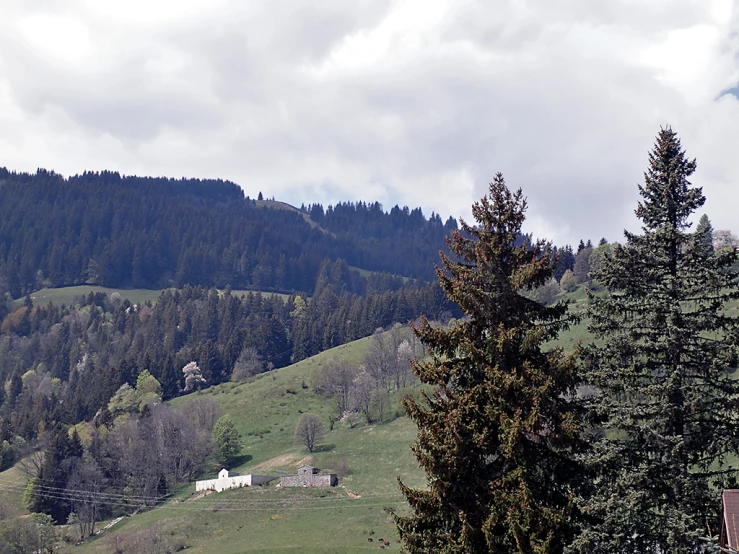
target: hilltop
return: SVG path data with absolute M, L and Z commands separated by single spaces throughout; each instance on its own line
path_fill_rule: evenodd
M 198 285 L 281 292 L 313 292 L 323 262 L 345 260 L 348 265 L 375 273 L 386 273 L 424 281 L 433 280 L 439 250 L 445 247 L 445 237 L 457 224 L 453 218 L 444 223 L 436 213 L 426 218 L 419 209 L 394 207 L 388 212 L 378 203 L 345 203 L 325 207 L 315 204 L 301 210 L 280 201 L 249 199 L 238 185 L 227 181 L 123 176 L 115 172 L 87 172 L 67 178 L 43 169 L 33 174 L 12 172 L 0 167 L 0 296 L 9 292 L 14 299 L 43 288 L 86 284 L 117 288 L 154 289 Z M 357 275 L 347 283 L 353 292 L 362 293 L 368 287 L 387 288 L 385 284 Z

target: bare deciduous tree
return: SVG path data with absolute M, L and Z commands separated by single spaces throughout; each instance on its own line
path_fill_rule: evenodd
M 156 499 L 160 479 L 163 474 L 162 460 L 152 438 L 154 434 L 149 423 L 130 418 L 117 423 L 111 431 L 108 437 L 107 446 L 108 455 L 113 461 L 114 466 L 113 470 L 115 481 L 128 489 L 135 504 L 151 504 Z
M 183 412 L 188 415 L 198 428 L 211 432 L 216 422 L 222 415 L 222 409 L 220 404 L 213 399 L 201 396 L 186 403 L 183 408 Z
M 351 406 L 353 410 L 363 413 L 368 423 L 372 423 L 371 405 L 374 392 L 377 388 L 377 381 L 365 370 L 359 372 L 352 384 L 352 401 Z
M 0 554 L 26 553 L 53 554 L 56 550 L 57 537 L 52 518 L 46 514 L 34 513 L 27 517 L 14 519 L 0 522 Z
M 378 328 L 372 336 L 371 342 L 364 360 L 364 365 L 367 372 L 375 381 L 389 391 L 391 384 L 391 377 L 395 363 L 395 347 L 391 344 L 392 338 L 390 337 L 386 338 L 382 330 Z
M 372 394 L 370 402 L 370 408 L 373 414 L 376 414 L 377 420 L 378 422 L 382 423 L 385 411 L 389 403 L 389 396 L 387 392 L 380 388 L 376 388 Z
M 295 437 L 297 442 L 305 445 L 309 452 L 313 452 L 315 447 L 324 437 L 324 428 L 322 420 L 319 416 L 312 414 L 304 414 L 300 419 L 296 427 Z
M 404 339 L 398 346 L 396 350 L 396 365 L 394 373 L 396 389 L 399 389 L 407 386 L 416 379 L 410 368 L 411 364 L 411 361 L 415 359 L 413 348 L 408 340 Z
M 240 382 L 245 380 L 249 377 L 260 373 L 264 371 L 264 364 L 256 348 L 250 346 L 243 348 L 232 370 L 232 381 Z
M 30 453 L 29 455 L 23 458 L 18 462 L 18 466 L 28 479 L 33 478 L 39 474 L 41 467 L 44 463 L 46 444 L 43 444 L 38 451 Z
M 357 372 L 357 369 L 351 366 L 348 362 L 335 358 L 327 365 L 326 372 L 327 388 L 331 395 L 337 400 L 339 413 L 342 413 L 349 408 L 352 383 Z
M 174 476 L 176 482 L 190 479 L 197 468 L 213 451 L 210 431 L 198 425 L 183 412 L 173 409 L 167 405 L 160 405 L 155 408 L 152 418 L 156 431 L 156 446 L 159 451 L 159 455 L 167 472 Z M 189 407 L 190 403 L 185 406 Z
M 67 487 L 71 499 L 72 511 L 77 514 L 77 520 L 81 540 L 94 534 L 95 523 L 99 518 L 100 508 L 104 498 L 102 494 L 104 483 L 104 475 L 95 462 L 84 462 L 76 465 L 70 476 Z

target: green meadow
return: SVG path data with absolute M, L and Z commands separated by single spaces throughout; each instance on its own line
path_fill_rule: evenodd
M 124 289 L 112 288 L 94 285 L 80 285 L 58 288 L 46 288 L 38 290 L 30 295 L 34 305 L 47 305 L 51 303 L 57 306 L 65 305 L 69 306 L 77 303 L 81 296 L 87 296 L 91 293 L 104 293 L 109 296 L 115 293 L 119 295 L 122 300 L 128 300 L 133 304 L 142 304 L 147 302 L 156 303 L 162 292 L 166 290 L 175 290 L 174 288 L 166 289 Z M 245 295 L 250 292 L 255 293 L 259 291 L 239 290 L 232 290 L 231 294 L 237 296 Z M 276 295 L 286 299 L 290 295 L 270 292 L 261 292 L 265 295 Z M 23 306 L 24 298 L 20 298 L 13 301 L 15 307 Z

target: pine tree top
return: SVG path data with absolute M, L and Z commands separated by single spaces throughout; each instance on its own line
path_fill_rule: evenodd
M 701 187 L 693 187 L 688 179 L 696 170 L 696 161 L 687 159 L 678 136 L 669 126 L 660 130 L 653 149 L 649 154 L 649 167 L 644 176 L 644 185 L 639 185 L 639 193 L 643 198 L 635 211 L 638 218 L 642 220 L 645 232 L 657 229 L 668 224 L 677 230 L 681 230 L 689 226 L 688 217 L 705 202 Z

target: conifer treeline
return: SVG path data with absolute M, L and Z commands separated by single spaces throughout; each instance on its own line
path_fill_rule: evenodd
M 334 208 L 312 205 L 311 211 L 327 229 L 309 223 L 302 212 L 264 208 L 264 203 L 249 199 L 238 186 L 230 182 L 122 176 L 115 172 L 88 172 L 66 179 L 57 173 L 41 170 L 34 174 L 10 172 L 0 167 L 0 293 L 9 292 L 16 298 L 45 286 L 55 287 L 86 283 L 115 287 L 160 288 L 185 284 L 289 292 L 312 292 L 323 260 L 345 259 L 348 264 L 370 270 L 430 280 L 446 234 L 457 225 L 451 217 L 444 225 L 437 214 L 426 220 L 420 210 L 394 208 L 387 214 L 379 204 L 340 204 Z M 357 279 L 353 292 L 363 293 L 367 282 Z

